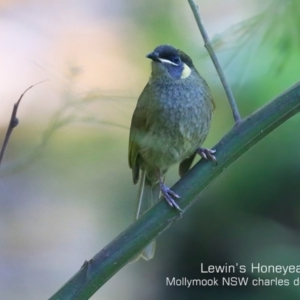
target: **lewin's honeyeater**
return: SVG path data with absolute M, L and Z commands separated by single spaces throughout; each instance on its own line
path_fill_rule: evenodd
M 180 197 L 164 184 L 164 176 L 169 167 L 173 164 L 180 162 L 179 170 L 180 176 L 184 175 L 189 169 L 197 152 L 203 157 L 215 160 L 214 150 L 200 148 L 206 138 L 210 127 L 214 104 L 208 85 L 195 68 L 190 57 L 180 50 L 168 45 L 162 45 L 146 56 L 152 60 L 152 72 L 149 80 L 139 98 L 132 118 L 129 141 L 129 165 L 132 171 L 134 185 L 140 180 L 139 201 L 136 217 L 137 218 L 158 200 L 160 192 L 171 207 L 181 210 L 175 199 Z M 154 241 L 143 252 L 140 256 L 147 260 L 153 258 L 155 247 Z

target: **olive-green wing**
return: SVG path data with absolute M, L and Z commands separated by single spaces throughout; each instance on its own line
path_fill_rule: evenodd
M 138 183 L 139 177 L 139 168 L 138 159 L 140 147 L 139 145 L 139 141 L 146 130 L 147 124 L 147 101 L 146 97 L 148 88 L 147 84 L 143 91 L 138 100 L 138 102 L 132 117 L 129 139 L 129 150 L 128 155 L 129 165 L 132 170 L 134 184 Z

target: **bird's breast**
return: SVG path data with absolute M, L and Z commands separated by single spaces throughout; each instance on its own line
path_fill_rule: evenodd
M 201 146 L 207 135 L 209 130 L 212 112 L 212 106 L 209 91 L 202 90 L 201 88 L 189 89 L 172 85 L 154 89 L 154 91 L 148 111 L 147 120 L 147 132 L 143 140 L 143 147 L 141 147 L 141 153 L 144 159 L 168 167 L 172 164 L 178 162 L 191 155 L 197 148 Z

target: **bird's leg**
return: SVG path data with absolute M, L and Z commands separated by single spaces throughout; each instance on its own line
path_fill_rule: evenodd
M 212 154 L 216 153 L 216 150 L 212 149 L 209 149 L 200 147 L 200 148 L 197 149 L 197 153 L 203 158 L 207 160 L 209 159 L 213 161 L 217 164 L 217 160 L 215 156 Z
M 178 199 L 181 197 L 164 184 L 164 180 L 162 176 L 159 171 L 159 180 L 160 190 L 165 199 L 170 206 L 175 208 L 181 212 L 182 212 L 182 210 L 179 206 L 175 201 L 173 198 L 173 197 Z

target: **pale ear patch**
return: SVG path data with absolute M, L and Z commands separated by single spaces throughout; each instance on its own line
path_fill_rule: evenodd
M 191 70 L 189 66 L 187 66 L 184 62 L 183 66 L 184 66 L 182 71 L 181 78 L 181 79 L 185 79 L 185 78 L 189 77 L 190 73 L 191 75 Z

